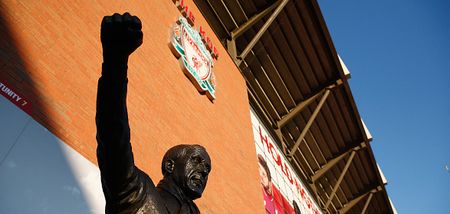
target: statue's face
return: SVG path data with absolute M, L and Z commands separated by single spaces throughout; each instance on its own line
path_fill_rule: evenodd
M 205 151 L 202 150 L 198 151 L 188 152 L 185 157 L 183 157 L 176 161 L 175 168 L 173 175 L 178 184 L 181 188 L 186 196 L 187 196 L 193 200 L 194 199 L 200 198 L 206 186 L 208 178 L 211 168 L 211 161 L 209 156 Z

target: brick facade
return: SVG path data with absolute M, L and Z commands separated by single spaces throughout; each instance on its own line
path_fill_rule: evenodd
M 184 143 L 197 143 L 205 146 L 212 157 L 213 169 L 203 198 L 197 202 L 202 213 L 264 213 L 264 207 L 259 182 L 255 149 L 253 141 L 246 84 L 238 70 L 192 1 L 186 1 L 195 16 L 196 27 L 203 26 L 216 45 L 220 54 L 214 68 L 217 84 L 216 100 L 212 102 L 204 95 L 200 94 L 182 71 L 178 62 L 168 47 L 171 26 L 180 14 L 173 2 L 168 0 L 137 1 L 90 1 L 86 0 L 74 1 L 28 1 L 6 0 L 0 3 L 0 80 L 6 82 L 27 99 L 32 105 L 32 116 L 65 142 L 92 162 L 96 164 L 95 115 L 96 84 L 100 73 L 102 59 L 99 34 L 102 17 L 117 12 L 122 13 L 127 11 L 140 17 L 143 23 L 144 43 L 130 58 L 129 69 L 128 107 L 132 134 L 132 141 L 136 164 L 150 175 L 156 182 L 161 178 L 160 163 L 164 152 L 173 145 Z

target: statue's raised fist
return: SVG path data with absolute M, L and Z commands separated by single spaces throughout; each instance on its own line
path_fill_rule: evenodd
M 133 52 L 142 44 L 143 40 L 143 34 L 141 30 L 142 26 L 140 19 L 136 16 L 131 16 L 128 12 L 121 15 L 116 13 L 111 16 L 105 16 L 102 21 L 101 26 L 101 39 L 103 50 L 104 57 L 119 58 L 123 57 L 127 57 Z

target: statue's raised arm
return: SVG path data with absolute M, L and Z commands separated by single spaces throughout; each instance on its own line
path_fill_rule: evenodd
M 122 15 L 116 14 L 104 17 L 101 26 L 101 38 L 103 53 L 102 75 L 98 81 L 96 124 L 97 128 L 97 158 L 101 173 L 102 185 L 106 201 L 106 213 L 169 213 L 198 214 L 199 210 L 193 201 L 201 196 L 206 185 L 211 167 L 211 160 L 204 147 L 197 145 L 188 145 L 184 144 L 175 146 L 168 150 L 163 159 L 161 168 L 164 177 L 156 187 L 148 175 L 135 166 L 130 140 L 130 130 L 126 103 L 127 87 L 127 67 L 129 55 L 135 51 L 143 42 L 142 24 L 138 17 L 126 13 Z
M 141 212 L 150 213 L 168 213 L 151 179 L 134 165 L 133 155 L 130 140 L 130 132 L 126 102 L 127 88 L 127 66 L 129 55 L 135 51 L 142 43 L 143 34 L 141 30 L 142 26 L 141 22 L 138 17 L 132 16 L 128 13 L 121 15 L 117 13 L 113 15 L 104 17 L 101 26 L 101 39 L 103 50 L 103 56 L 102 75 L 98 83 L 96 120 L 97 130 L 97 157 L 102 179 L 102 185 L 106 201 L 106 213 L 137 213 Z
M 123 15 L 116 14 L 104 17 L 101 26 L 101 38 L 103 49 L 103 57 L 102 76 L 99 80 L 98 86 L 97 101 L 96 123 L 97 127 L 97 141 L 98 143 L 97 154 L 99 166 L 102 173 L 103 184 L 108 186 L 108 191 L 115 192 L 115 188 L 125 181 L 133 169 L 134 163 L 130 141 L 130 131 L 129 127 L 126 103 L 127 85 L 127 64 L 129 55 L 142 44 L 142 38 L 141 23 L 138 18 L 126 13 Z

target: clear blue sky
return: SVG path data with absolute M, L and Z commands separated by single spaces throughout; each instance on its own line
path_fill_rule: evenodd
M 445 170 L 445 165 L 450 165 L 450 0 L 382 0 L 374 1 L 348 0 L 344 1 L 326 0 L 318 0 L 335 46 L 351 73 L 350 85 L 360 113 L 374 138 L 371 144 L 376 158 L 388 180 L 387 190 L 398 212 L 407 214 L 422 213 L 450 214 L 450 173 Z

